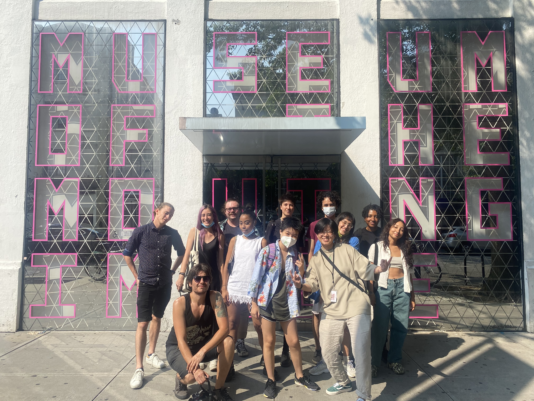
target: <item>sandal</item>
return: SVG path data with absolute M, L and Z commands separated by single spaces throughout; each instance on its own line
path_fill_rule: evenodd
M 395 362 L 397 363 L 390 363 L 389 362 L 388 367 L 393 370 L 395 374 L 399 375 L 403 375 L 405 373 L 405 369 L 401 363 Z

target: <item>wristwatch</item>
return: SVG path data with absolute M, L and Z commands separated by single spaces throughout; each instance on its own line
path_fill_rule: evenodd
M 182 272 L 179 272 L 179 275 L 183 275 L 185 277 L 186 274 Z

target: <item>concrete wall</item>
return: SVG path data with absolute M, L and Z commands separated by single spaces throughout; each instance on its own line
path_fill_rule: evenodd
M 368 129 L 342 154 L 342 181 L 344 209 L 357 211 L 370 202 L 378 203 L 380 186 L 379 137 L 379 103 L 377 33 L 377 18 L 458 18 L 515 17 L 522 174 L 525 252 L 529 295 L 534 297 L 534 247 L 529 246 L 534 236 L 533 226 L 534 214 L 526 206 L 532 204 L 534 193 L 530 155 L 534 152 L 529 125 L 534 121 L 532 98 L 534 88 L 531 79 L 534 55 L 530 47 L 534 39 L 532 2 L 525 0 L 405 0 L 213 0 L 209 1 L 157 0 L 34 0 L 4 0 L 0 38 L 1 47 L 0 70 L 4 78 L 3 90 L 11 95 L 2 97 L 2 110 L 10 110 L 10 118 L 3 121 L 2 145 L 9 162 L 2 165 L 0 200 L 3 220 L 9 223 L 9 230 L 0 231 L 0 271 L 3 287 L 0 297 L 0 331 L 16 330 L 20 298 L 23 240 L 30 50 L 32 16 L 44 20 L 166 20 L 165 143 L 164 198 L 175 205 L 176 213 L 171 225 L 185 235 L 195 222 L 198 208 L 202 201 L 202 155 L 178 129 L 178 117 L 199 117 L 203 115 L 204 19 L 321 19 L 340 18 L 341 116 L 366 116 Z M 529 331 L 534 331 L 534 313 L 527 305 Z

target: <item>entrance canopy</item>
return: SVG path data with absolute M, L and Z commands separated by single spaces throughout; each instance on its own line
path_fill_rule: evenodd
M 282 155 L 286 154 L 297 155 L 314 155 L 341 154 L 360 134 L 366 127 L 365 117 L 324 117 L 238 118 L 213 118 L 207 117 L 199 118 L 181 117 L 179 128 L 202 153 L 208 155 L 241 155 L 245 154 L 266 155 Z

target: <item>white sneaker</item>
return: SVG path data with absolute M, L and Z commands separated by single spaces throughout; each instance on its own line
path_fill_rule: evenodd
M 309 370 L 310 375 L 317 376 L 315 375 L 320 375 L 324 373 L 329 373 L 329 370 L 324 360 L 321 360 L 317 365 Z
M 217 370 L 217 359 L 215 359 L 209 362 L 209 370 L 212 372 L 216 372 Z
M 356 376 L 355 367 L 353 361 L 349 359 L 347 362 L 347 368 L 346 366 L 347 371 L 347 375 L 351 378 L 355 378 Z
M 155 353 L 151 355 L 146 357 L 146 362 L 156 368 L 162 369 L 166 366 L 164 362 L 160 360 L 158 356 Z
M 133 389 L 138 389 L 142 387 L 143 383 L 144 373 L 143 369 L 137 369 L 134 374 L 130 382 L 130 387 Z

